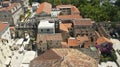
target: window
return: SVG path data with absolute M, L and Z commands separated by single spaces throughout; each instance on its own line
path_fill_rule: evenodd
M 41 32 L 43 32 L 43 29 L 41 29 Z
M 9 34 L 9 32 L 6 33 Z
M 50 31 L 48 28 L 47 31 Z

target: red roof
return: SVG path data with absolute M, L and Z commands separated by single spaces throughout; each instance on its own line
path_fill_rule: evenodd
M 0 23 L 0 32 L 1 32 L 9 25 L 7 23 Z
M 80 13 L 80 11 L 78 10 L 79 9 L 74 6 L 72 6 L 71 11 L 73 13 Z
M 80 66 L 85 67 L 98 67 L 98 65 L 97 61 L 84 53 L 83 53 L 80 51 L 76 49 L 66 48 L 53 48 L 55 49 L 51 49 L 42 54 L 31 61 L 29 66 L 32 67 L 82 67 Z
M 72 24 L 73 23 L 60 23 L 60 29 L 64 31 L 69 32 L 68 29 L 71 28 Z
M 100 45 L 105 42 L 110 42 L 111 43 L 110 39 L 109 39 L 105 37 L 99 37 L 96 42 L 97 42 L 97 45 Z
M 79 15 L 62 15 L 58 16 L 58 19 L 64 20 L 77 19 L 83 18 Z
M 68 42 L 61 42 L 62 45 L 67 47 L 74 46 L 78 46 L 82 44 L 84 42 L 88 42 L 89 40 L 90 39 L 86 36 L 79 36 L 75 38 L 68 38 Z
M 78 46 L 79 45 L 79 41 L 78 40 L 73 38 L 69 38 L 68 41 L 68 46 Z
M 84 35 L 85 36 L 78 36 L 77 39 L 80 43 L 82 43 L 86 41 L 90 41 L 89 40 L 88 36 Z
M 38 9 L 37 8 L 36 14 L 40 14 L 42 12 L 47 12 L 45 13 L 50 14 L 51 13 L 52 5 L 50 3 L 44 2 L 42 3 L 41 4 Z

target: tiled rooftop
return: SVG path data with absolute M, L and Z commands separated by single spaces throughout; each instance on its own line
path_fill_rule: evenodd
M 72 7 L 71 9 L 72 13 L 80 13 L 80 12 L 77 7 L 73 6 Z
M 92 51 L 91 49 L 81 48 L 79 49 L 77 49 L 88 55 L 91 57 L 94 57 L 92 58 L 96 59 L 96 60 L 98 63 L 100 59 L 98 51 Z
M 58 19 L 64 20 L 68 20 L 77 19 L 83 18 L 79 15 L 62 15 L 58 16 Z
M 69 39 L 68 37 L 68 42 L 61 42 L 62 45 L 67 47 L 74 46 L 72 47 L 78 46 L 84 42 L 88 42 L 89 40 L 87 36 L 79 36 L 75 38 L 70 37 Z
M 37 43 L 39 43 L 39 41 L 43 40 L 41 41 L 46 42 L 46 40 L 61 40 L 62 42 L 62 37 L 60 33 L 55 33 L 57 34 L 37 34 Z
M 96 42 L 97 44 L 98 45 L 99 45 L 105 42 L 111 42 L 110 39 L 107 38 L 103 36 L 101 37 L 99 37 Z
M 36 12 L 36 14 L 41 14 L 39 13 L 46 12 L 48 14 L 52 13 L 51 12 L 52 6 L 50 3 L 44 2 L 42 3 L 41 3 Z
M 71 28 L 72 24 L 73 23 L 60 23 L 60 29 L 64 31 L 69 32 L 68 29 L 69 28 Z
M 77 39 L 73 38 L 69 38 L 68 41 L 68 46 L 79 46 L 79 41 Z
M 2 32 L 8 25 L 8 23 L 0 23 L 0 32 Z
M 96 60 L 85 54 L 76 49 L 64 48 L 56 48 L 52 49 L 48 51 L 47 51 L 43 54 L 39 56 L 33 60 L 31 61 L 30 66 L 31 67 L 81 67 L 79 66 L 86 67 L 98 67 L 98 62 L 97 64 Z
M 88 36 L 84 35 L 85 36 L 78 36 L 77 39 L 80 43 L 82 43 L 86 41 L 90 41 L 89 40 Z

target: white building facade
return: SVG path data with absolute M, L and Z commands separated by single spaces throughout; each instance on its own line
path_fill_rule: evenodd
M 12 58 L 12 53 L 7 42 L 5 43 L 4 44 L 1 38 L 0 41 L 0 67 L 9 67 L 10 66 L 11 56 Z M 4 42 L 5 42 L 5 41 L 4 40 Z
M 0 31 L 0 38 L 3 39 L 10 41 L 11 39 L 11 35 L 9 25 L 8 23 L 0 23 L 1 30 Z
M 50 23 L 49 21 L 45 20 L 41 20 L 38 26 L 38 33 L 43 34 L 55 34 L 55 23 Z
M 32 5 L 32 11 L 35 12 L 38 8 L 40 4 L 37 2 L 33 2 Z

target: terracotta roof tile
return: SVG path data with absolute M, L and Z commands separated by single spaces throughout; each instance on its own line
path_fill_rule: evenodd
M 0 32 L 1 32 L 9 25 L 7 23 L 0 23 Z
M 67 43 L 68 42 L 61 42 L 62 47 L 69 47 Z
M 57 17 L 59 18 L 57 19 L 65 20 L 78 19 L 83 18 L 79 15 L 61 15 Z
M 98 46 L 99 45 L 100 45 L 105 42 L 112 42 L 110 40 L 104 37 L 99 37 L 96 42 Z
M 43 54 L 39 56 L 40 57 L 33 59 L 37 61 L 42 60 L 47 60 L 56 59 L 60 60 L 61 58 L 61 56 L 57 55 L 53 50 L 49 50 L 47 51 Z
M 77 39 L 73 38 L 69 38 L 68 41 L 68 46 L 79 46 L 79 41 Z
M 72 13 L 80 13 L 80 12 L 77 7 L 73 6 L 72 7 L 71 9 Z
M 68 42 L 61 42 L 62 45 L 68 47 L 73 46 L 73 47 L 81 45 L 83 42 L 88 42 L 89 40 L 90 39 L 86 36 L 79 36 L 75 38 L 70 37 L 69 39 L 68 37 Z
M 54 34 L 37 34 L 37 43 L 38 43 L 42 40 L 44 42 L 46 42 L 46 40 L 61 40 L 62 42 L 62 37 L 61 33 L 58 33 Z
M 82 43 L 86 41 L 90 41 L 89 40 L 88 36 L 84 35 L 85 36 L 78 36 L 77 39 L 80 43 Z
M 76 49 L 66 48 L 55 48 L 53 49 L 52 49 L 48 51 L 47 51 L 43 54 L 39 56 L 33 60 L 31 61 L 30 66 L 31 67 L 81 67 L 79 66 L 86 67 L 98 67 L 98 64 L 96 60 L 87 55 Z
M 49 14 L 51 13 L 52 5 L 50 3 L 44 2 L 42 3 L 41 3 L 36 12 L 36 14 L 40 14 L 42 12 L 47 12 L 45 13 Z
M 69 28 L 71 28 L 72 24 L 73 23 L 60 23 L 60 29 L 64 31 L 69 32 L 68 29 Z

